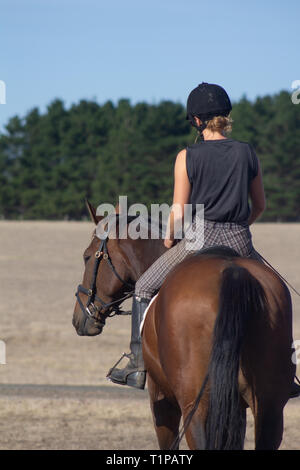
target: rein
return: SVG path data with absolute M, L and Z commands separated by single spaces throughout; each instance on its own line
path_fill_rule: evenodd
M 106 318 L 118 315 L 123 315 L 130 314 L 130 312 L 125 312 L 119 308 L 120 303 L 133 296 L 134 290 L 134 283 L 128 282 L 121 278 L 113 265 L 108 252 L 107 246 L 108 234 L 106 238 L 101 240 L 99 248 L 95 253 L 95 260 L 92 280 L 90 288 L 85 288 L 81 283 L 78 287 L 75 295 L 82 311 L 86 317 L 95 321 L 95 323 L 99 323 L 104 326 L 105 324 Z M 122 297 L 107 303 L 102 300 L 96 293 L 97 292 L 96 283 L 100 264 L 102 259 L 107 261 L 111 269 L 117 278 L 126 286 L 131 290 Z M 88 298 L 86 305 L 83 304 L 80 298 L 80 293 L 85 294 Z M 102 306 L 95 305 L 95 301 L 99 302 Z
M 300 297 L 300 293 L 282 276 L 265 258 L 259 253 L 258 254 L 263 261 L 278 275 L 281 279 Z

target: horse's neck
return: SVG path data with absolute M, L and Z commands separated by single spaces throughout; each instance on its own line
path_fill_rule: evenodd
M 146 240 L 135 240 L 134 243 L 133 251 L 135 255 L 131 261 L 133 267 L 137 278 L 141 276 L 163 253 L 167 250 L 162 239 L 150 239 Z
M 164 245 L 164 241 L 161 239 L 157 239 L 159 240 L 150 240 L 148 252 L 149 254 L 149 264 L 147 265 L 145 270 L 159 258 L 167 249 Z

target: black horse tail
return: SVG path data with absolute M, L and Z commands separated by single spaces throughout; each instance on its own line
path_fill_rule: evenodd
M 244 415 L 241 408 L 238 380 L 238 376 L 241 363 L 241 355 L 250 317 L 256 313 L 262 312 L 266 304 L 265 293 L 260 283 L 244 268 L 236 265 L 224 269 L 222 276 L 218 313 L 214 329 L 212 351 L 208 372 L 210 387 L 210 400 L 205 430 L 206 438 L 206 449 L 227 450 L 238 450 L 243 449 L 244 437 Z

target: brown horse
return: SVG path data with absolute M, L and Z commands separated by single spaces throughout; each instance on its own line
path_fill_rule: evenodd
M 283 409 L 288 400 L 295 372 L 295 365 L 292 361 L 292 309 L 289 291 L 278 275 L 265 265 L 255 260 L 241 257 L 229 249 L 218 248 L 189 256 L 170 272 L 149 309 L 143 328 L 143 351 L 148 380 L 148 387 L 154 423 L 160 449 L 178 448 L 177 438 L 181 417 L 186 423 L 185 436 L 190 449 L 243 449 L 246 426 L 246 409 L 250 406 L 255 422 L 255 449 L 278 449 L 282 439 L 283 429 Z M 120 313 L 119 306 L 123 299 L 131 294 L 128 289 L 165 249 L 162 240 L 107 239 L 104 243 L 94 236 L 84 255 L 86 265 L 83 282 L 78 291 L 73 319 L 73 323 L 79 335 L 95 335 L 101 333 L 106 319 L 113 311 Z M 90 205 L 91 214 L 96 225 L 100 219 Z

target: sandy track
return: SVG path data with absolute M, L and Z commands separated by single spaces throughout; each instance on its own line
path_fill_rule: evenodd
M 89 223 L 61 222 L 4 222 L 0 223 L 0 339 L 7 343 L 7 365 L 0 365 L 0 449 L 153 449 L 157 448 L 147 392 L 110 384 L 105 377 L 108 370 L 119 357 L 122 351 L 128 350 L 130 323 L 129 317 L 115 318 L 109 320 L 102 335 L 94 338 L 77 337 L 71 323 L 75 299 L 74 293 L 83 273 L 82 254 L 89 241 L 93 225 Z M 299 259 L 300 224 L 258 224 L 252 229 L 255 246 L 300 291 Z M 289 402 L 285 409 L 285 431 L 281 449 L 300 449 L 300 398 Z M 294 309 L 294 339 L 300 339 L 300 299 L 292 294 Z M 253 423 L 250 415 L 247 436 L 246 448 L 252 448 Z

